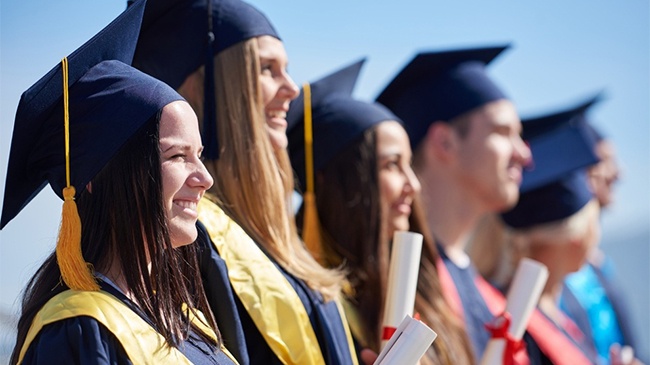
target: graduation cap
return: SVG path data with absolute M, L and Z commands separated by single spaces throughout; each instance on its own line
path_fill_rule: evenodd
M 353 142 L 362 136 L 366 130 L 381 122 L 399 119 L 385 107 L 377 103 L 360 101 L 352 98 L 352 93 L 365 59 L 361 59 L 310 84 L 305 84 L 299 97 L 292 101 L 287 115 L 288 129 L 287 134 L 289 142 L 288 149 L 292 165 L 296 173 L 301 187 L 305 188 L 304 199 L 304 212 L 303 239 L 314 256 L 322 262 L 323 249 L 320 244 L 319 227 L 314 194 L 314 174 L 326 166 L 329 161 Z
M 587 130 L 588 132 L 597 143 L 600 142 L 605 139 L 605 137 L 602 133 L 602 132 L 597 129 L 592 123 L 587 123 Z
M 595 152 L 595 140 L 586 117 L 587 110 L 601 99 L 600 94 L 572 108 L 543 116 L 523 120 L 523 138 L 529 142 L 533 158 L 532 168 L 524 170 L 522 184 L 520 188 L 520 198 L 516 206 L 511 210 L 502 214 L 503 222 L 514 228 L 523 228 L 564 219 L 577 212 L 588 203 L 592 196 L 587 179 L 586 168 L 600 161 Z
M 385 107 L 377 103 L 361 101 L 352 98 L 352 92 L 365 60 L 364 58 L 309 84 L 312 128 L 311 134 L 313 139 L 313 163 L 314 171 L 320 170 L 341 151 L 362 135 L 366 130 L 383 121 L 393 120 L 400 121 L 396 116 Z M 298 178 L 301 187 L 306 188 L 305 159 L 305 128 L 306 124 L 305 111 L 305 86 L 298 98 L 291 102 L 287 118 L 288 127 L 287 134 L 289 142 L 288 148 L 291 161 Z
M 205 147 L 204 156 L 210 159 L 218 158 L 219 151 L 216 133 L 216 116 L 213 65 L 214 56 L 237 43 L 259 36 L 269 35 L 279 39 L 278 34 L 266 16 L 250 4 L 239 0 L 151 0 L 146 7 L 141 31 L 133 62 L 133 66 L 165 82 L 175 89 L 179 88 L 187 77 L 201 66 L 205 66 L 203 141 Z
M 558 180 L 528 192 L 521 194 L 518 204 L 511 210 L 501 215 L 502 219 L 508 226 L 519 229 L 556 221 L 569 217 L 584 207 L 592 198 L 592 194 L 589 188 L 585 169 L 580 169 L 566 175 Z
M 532 158 L 532 164 L 523 171 L 522 180 L 520 191 L 525 192 L 534 189 L 558 178 L 571 171 L 596 163 L 598 158 L 595 152 L 595 145 L 598 140 L 595 135 L 595 131 L 587 119 L 588 110 L 603 99 L 602 94 L 597 94 L 570 108 L 541 116 L 525 118 L 522 123 L 523 129 L 522 138 L 530 143 Z
M 425 135 L 428 128 L 433 122 L 440 121 L 448 122 L 454 118 L 492 101 L 506 98 L 503 92 L 487 75 L 485 67 L 509 46 L 476 48 L 436 52 L 425 52 L 417 54 L 393 79 L 380 94 L 376 100 L 387 107 L 403 120 L 412 144 L 415 149 Z
M 0 229 L 7 224 L 49 183 L 57 195 L 64 200 L 62 221 L 57 246 L 57 259 L 63 279 L 70 288 L 80 290 L 98 290 L 97 285 L 83 259 L 80 247 L 81 227 L 74 199 L 84 190 L 86 185 L 110 160 L 126 141 L 165 105 L 173 101 L 182 99 L 175 91 L 163 83 L 124 64 L 131 61 L 142 14 L 143 7 L 137 6 L 126 11 L 94 37 L 70 55 L 22 94 L 16 115 L 8 165 Z

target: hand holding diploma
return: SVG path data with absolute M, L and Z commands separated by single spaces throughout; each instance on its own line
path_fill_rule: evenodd
M 424 323 L 407 315 L 396 329 L 392 336 L 383 349 L 374 363 L 374 365 L 416 365 L 420 359 L 431 345 L 438 335 L 433 331 Z
M 504 313 L 496 318 L 487 328 L 492 332 L 492 338 L 488 344 L 481 361 L 481 365 L 512 364 L 514 352 L 519 345 L 529 319 L 538 301 L 548 277 L 548 269 L 540 263 L 530 259 L 524 258 L 520 262 L 507 295 L 507 305 Z

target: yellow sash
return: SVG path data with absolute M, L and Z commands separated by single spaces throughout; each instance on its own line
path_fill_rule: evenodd
M 102 291 L 95 292 L 67 290 L 55 296 L 46 303 L 36 315 L 33 321 L 21 350 L 18 363 L 21 363 L 24 356 L 31 343 L 44 326 L 62 320 L 82 316 L 88 316 L 103 324 L 119 341 L 131 361 L 135 364 L 192 364 L 178 349 L 166 345 L 164 337 L 155 330 L 145 321 L 121 301 L 109 293 Z M 207 326 L 203 325 L 192 316 L 191 320 L 210 336 L 216 338 L 215 333 Z M 235 358 L 222 348 L 225 354 L 236 363 Z
M 200 220 L 204 223 L 217 250 L 226 263 L 231 284 L 258 329 L 275 355 L 285 364 L 325 364 L 319 344 L 304 305 L 289 282 L 273 263 L 241 227 L 226 215 L 216 204 L 204 197 L 200 202 L 198 207 Z M 352 363 L 357 364 L 354 347 L 344 314 L 339 304 L 338 308 L 347 334 Z

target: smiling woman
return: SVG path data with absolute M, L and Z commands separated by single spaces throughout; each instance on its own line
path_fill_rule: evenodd
M 225 364 L 232 363 L 225 351 L 219 351 L 220 339 L 201 286 L 194 248 L 188 245 L 196 240 L 196 201 L 211 186 L 212 180 L 199 159 L 200 143 L 198 125 L 184 119 L 192 109 L 174 91 L 158 81 L 118 61 L 105 61 L 94 66 L 70 87 L 70 111 L 77 116 L 68 128 L 75 151 L 88 151 L 88 144 L 101 147 L 86 153 L 72 152 L 69 168 L 61 169 L 58 158 L 50 158 L 44 166 L 50 183 L 57 190 L 69 169 L 76 176 L 64 191 L 81 185 L 77 198 L 80 231 L 76 237 L 66 232 L 75 226 L 67 195 L 64 205 L 62 227 L 56 252 L 49 256 L 27 286 L 18 328 L 18 337 L 11 362 L 29 364 L 51 363 L 51 353 L 56 352 L 60 362 L 75 363 L 94 363 L 98 357 L 114 361 L 184 363 L 210 360 Z M 59 113 L 39 114 L 46 119 L 43 137 L 53 141 L 51 147 L 63 144 Z M 171 140 L 185 144 L 192 154 L 187 160 L 179 161 L 161 154 Z M 84 265 L 70 272 L 72 261 L 81 259 L 94 269 L 86 282 L 82 280 Z M 11 162 L 20 158 L 21 134 L 14 134 Z M 191 209 L 178 207 L 179 192 L 183 192 L 195 201 Z M 83 257 L 73 258 L 65 247 L 79 245 Z M 33 114 L 36 107 L 27 102 L 20 105 L 25 114 Z M 151 354 L 143 349 L 156 340 L 159 351 Z M 41 90 L 38 84 L 34 90 L 28 90 L 27 95 Z M 17 119 L 16 124 L 29 123 L 24 119 Z M 107 121 L 124 120 L 121 125 Z M 114 108 L 115 102 L 127 108 Z M 59 87 L 49 83 L 44 88 Z M 62 152 L 54 155 L 63 160 Z M 72 62 L 72 67 L 83 67 Z
M 168 83 L 185 97 L 198 115 L 201 124 L 206 166 L 216 182 L 199 204 L 199 218 L 205 243 L 201 252 L 202 271 L 208 297 L 218 322 L 226 321 L 231 325 L 222 327 L 225 341 L 235 347 L 234 354 L 241 363 L 264 364 L 286 363 L 313 364 L 332 363 L 353 364 L 357 361 L 344 314 L 339 309 L 338 297 L 343 275 L 335 269 L 324 269 L 307 251 L 297 234 L 290 204 L 294 186 L 293 175 L 287 154 L 286 117 L 290 101 L 298 96 L 298 89 L 287 72 L 288 59 L 283 43 L 267 18 L 255 8 L 239 0 L 183 1 L 166 0 L 148 3 L 134 64 L 138 68 Z
M 420 184 L 411 167 L 411 150 L 408 136 L 397 117 L 380 104 L 360 101 L 352 98 L 351 94 L 363 63 L 359 61 L 303 87 L 303 94 L 292 103 L 288 117 L 290 128 L 288 133 L 290 157 L 304 193 L 304 201 L 298 220 L 305 243 L 322 263 L 330 267 L 343 267 L 347 274 L 343 295 L 345 309 L 358 350 L 366 348 L 378 352 L 382 336 L 381 325 L 387 289 L 390 247 L 393 235 L 398 230 L 424 231 L 422 212 L 417 206 Z M 426 324 L 445 335 L 437 339 L 420 361 L 424 364 L 471 364 L 472 358 L 467 337 L 461 326 L 455 321 L 448 304 L 442 297 L 439 279 L 435 267 L 438 254 L 431 238 L 427 235 L 423 248 L 415 305 L 415 310 Z
M 404 129 L 397 121 L 387 121 L 379 124 L 375 127 L 378 171 L 378 178 L 382 218 L 383 223 L 386 228 L 385 237 L 393 237 L 394 232 L 399 230 L 404 231 L 409 231 L 409 218 L 411 214 L 411 208 L 415 195 L 419 194 L 421 189 L 420 184 L 411 167 L 411 152 L 409 139 Z
M 213 182 L 200 160 L 201 142 L 196 119 L 187 103 L 170 87 L 124 63 L 131 61 L 144 8 L 141 3 L 126 11 L 99 33 L 63 60 L 22 95 L 15 121 L 2 214 L 2 226 L 12 220 L 47 183 L 64 200 L 60 232 L 56 247 L 36 272 L 25 289 L 17 329 L 17 340 L 10 360 L 10 364 L 83 363 L 146 363 L 179 364 L 202 363 L 232 364 L 234 360 L 221 345 L 221 339 L 201 284 L 194 242 L 196 238 L 196 203 Z M 177 158 L 179 145 L 185 153 L 182 158 Z
M 282 42 L 276 38 L 269 36 L 262 36 L 257 38 L 258 50 L 260 62 L 260 67 L 262 71 L 259 78 L 262 94 L 262 102 L 264 106 L 268 134 L 272 145 L 275 150 L 286 149 L 287 145 L 286 128 L 287 130 L 286 114 L 289 108 L 289 102 L 297 97 L 299 92 L 297 87 L 287 72 L 287 67 L 288 59 Z
M 197 236 L 196 223 L 198 217 L 197 206 L 205 191 L 213 185 L 213 180 L 200 160 L 203 148 L 198 128 L 196 116 L 187 102 L 175 102 L 164 107 L 160 123 L 160 140 L 163 196 L 170 235 L 174 248 L 194 242 Z

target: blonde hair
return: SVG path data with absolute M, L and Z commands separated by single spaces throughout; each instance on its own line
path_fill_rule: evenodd
M 572 240 L 585 240 L 589 242 L 594 242 L 598 240 L 599 231 L 598 226 L 599 206 L 597 200 L 592 199 L 580 210 L 567 218 L 553 222 L 540 224 L 527 228 L 513 229 L 506 226 L 496 213 L 485 217 L 478 226 L 471 239 L 468 249 L 468 253 L 483 276 L 497 286 L 506 287 L 510 282 L 519 261 L 524 257 L 530 257 L 532 249 L 546 245 L 562 244 Z
M 306 282 L 309 287 L 320 292 L 328 300 L 338 296 L 344 275 L 337 270 L 323 268 L 309 253 L 298 236 L 292 209 L 290 205 L 294 182 L 293 172 L 286 149 L 274 150 L 265 127 L 265 117 L 259 78 L 260 69 L 257 39 L 253 38 L 228 48 L 217 55 L 214 63 L 217 125 L 220 154 L 219 160 L 209 160 L 204 163 L 216 181 L 210 191 L 219 199 L 220 206 L 232 218 L 275 260 L 292 275 Z M 186 82 L 178 90 L 189 102 L 202 120 L 204 67 L 190 76 L 195 82 Z
M 599 231 L 598 226 L 599 206 L 597 200 L 591 199 L 581 210 L 566 218 L 561 220 L 536 225 L 527 228 L 513 229 L 506 226 L 496 213 L 485 216 L 472 235 L 467 251 L 481 274 L 489 281 L 497 286 L 506 287 L 510 282 L 519 261 L 524 257 L 529 257 L 533 248 L 545 245 L 561 244 L 573 240 L 585 240 L 593 243 L 598 240 Z

